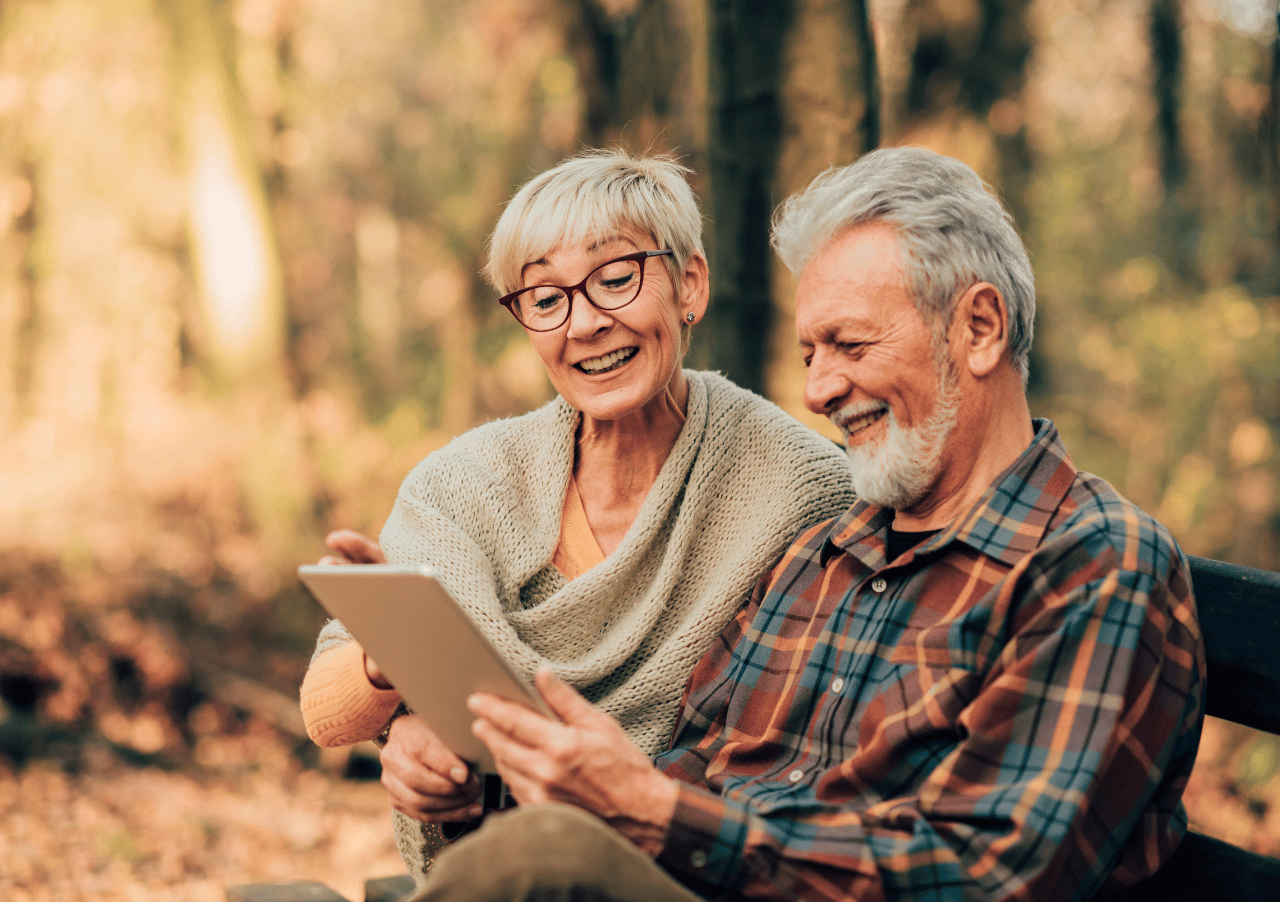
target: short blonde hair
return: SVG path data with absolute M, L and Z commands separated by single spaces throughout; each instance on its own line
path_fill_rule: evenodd
M 483 274 L 501 296 L 519 288 L 522 268 L 564 244 L 577 245 L 588 241 L 608 239 L 624 228 L 652 236 L 660 249 L 669 248 L 675 253 L 663 258 L 677 287 L 690 258 L 704 255 L 701 236 L 702 222 L 698 202 L 685 177 L 692 172 L 669 155 L 636 156 L 620 150 L 588 150 L 531 179 L 516 193 L 504 210 L 491 236 L 488 260 Z

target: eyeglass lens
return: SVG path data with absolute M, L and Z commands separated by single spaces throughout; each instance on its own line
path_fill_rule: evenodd
M 638 294 L 642 279 L 642 261 L 624 259 L 607 262 L 594 270 L 580 286 L 594 305 L 602 310 L 615 310 L 631 302 Z M 510 306 L 521 323 L 534 330 L 548 330 L 556 328 L 567 320 L 569 309 L 569 289 L 559 286 L 546 285 L 532 287 L 517 294 Z

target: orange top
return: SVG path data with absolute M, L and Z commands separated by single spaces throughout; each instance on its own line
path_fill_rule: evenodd
M 605 557 L 589 525 L 575 478 L 571 475 L 569 480 L 563 509 L 561 530 L 557 546 L 553 554 L 552 563 L 567 579 L 572 580 L 603 561 Z
M 363 648 L 353 640 L 321 654 L 308 668 L 300 691 L 302 712 L 308 735 L 318 745 L 328 747 L 347 745 L 373 738 L 383 729 L 400 703 L 400 694 L 393 689 L 381 690 L 371 684 L 365 668 Z M 603 561 L 605 557 L 590 528 L 575 480 L 571 474 L 565 498 L 560 535 L 551 562 L 567 579 L 572 580 Z

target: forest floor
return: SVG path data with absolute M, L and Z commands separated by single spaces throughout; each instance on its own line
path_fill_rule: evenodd
M 365 879 L 404 873 L 393 842 L 386 796 L 377 780 L 342 778 L 340 761 L 314 767 L 300 764 L 294 739 L 266 728 L 250 729 L 235 737 L 204 737 L 193 762 L 179 769 L 134 765 L 102 747 L 81 748 L 72 759 L 30 760 L 21 769 L 0 767 L 0 898 L 8 902 L 221 902 L 229 885 L 310 880 L 322 882 L 354 902 L 362 899 Z M 1269 804 L 1270 791 L 1248 791 L 1219 764 L 1226 759 L 1247 773 L 1268 763 L 1255 761 L 1269 746 L 1225 723 L 1209 722 L 1202 751 L 1210 754 L 1197 769 L 1186 796 L 1195 828 L 1268 854 L 1280 854 L 1280 805 Z
M 298 767 L 284 738 L 263 733 L 204 747 L 205 765 L 174 770 L 153 766 L 135 767 L 102 748 L 81 754 L 74 769 L 56 761 L 30 761 L 20 770 L 0 769 L 0 900 L 20 902 L 223 902 L 229 885 L 310 880 L 323 883 L 354 902 L 363 899 L 363 881 L 405 872 L 392 837 L 390 809 L 378 781 L 345 779 L 329 770 Z

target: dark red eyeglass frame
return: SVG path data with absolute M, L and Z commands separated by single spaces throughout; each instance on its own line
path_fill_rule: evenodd
M 572 315 L 572 306 L 575 293 L 581 293 L 592 305 L 601 310 L 619 310 L 633 302 L 641 292 L 646 268 L 644 261 L 652 257 L 670 255 L 674 253 L 671 248 L 639 251 L 603 262 L 592 270 L 582 281 L 571 287 L 549 284 L 530 286 L 507 294 L 499 298 L 498 302 L 508 310 L 521 326 L 531 331 L 544 332 L 554 331 L 564 325 Z M 600 306 L 587 292 L 586 284 L 597 271 L 614 263 L 633 260 L 641 262 L 639 279 L 635 295 L 625 303 L 613 308 Z M 547 287 L 559 289 L 565 293 L 567 300 L 565 317 L 560 323 L 548 328 L 538 329 L 525 324 L 516 313 L 512 306 L 518 296 L 526 292 Z

